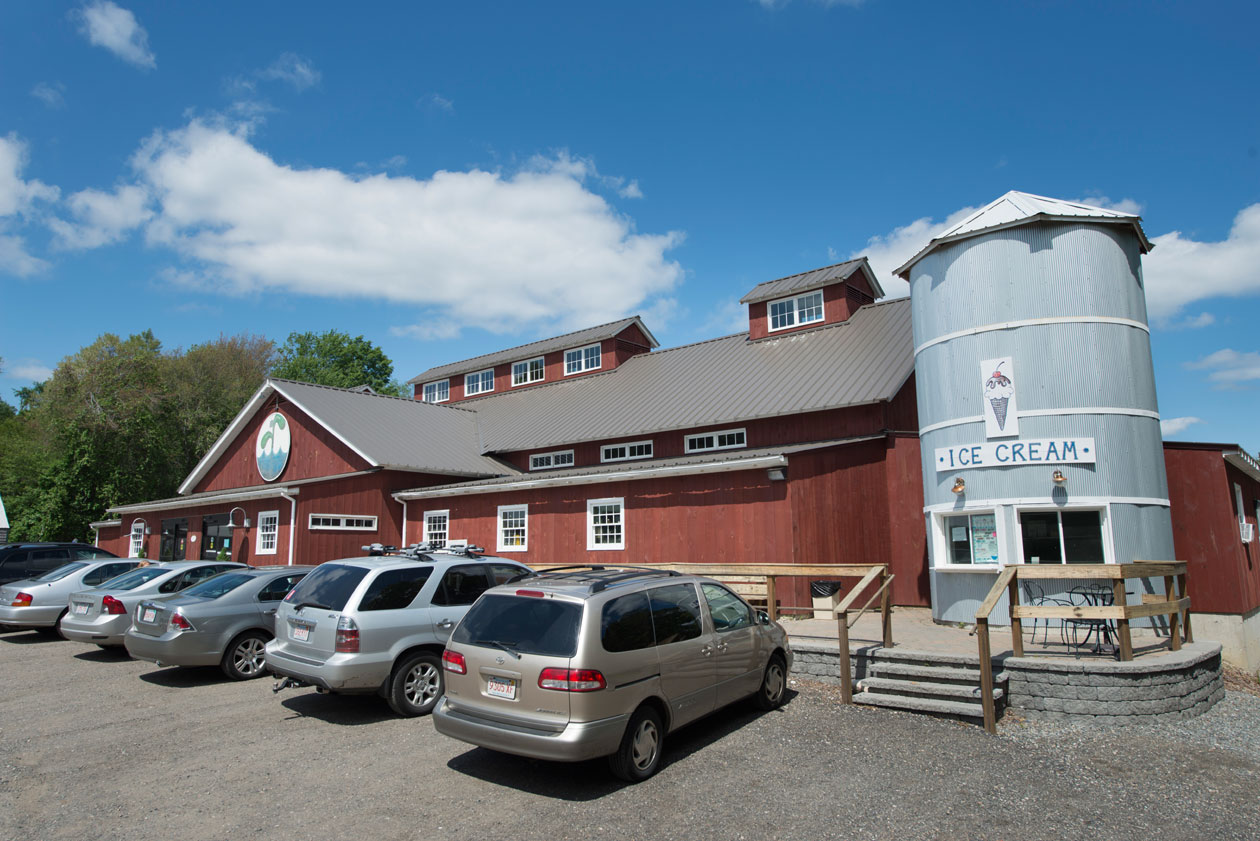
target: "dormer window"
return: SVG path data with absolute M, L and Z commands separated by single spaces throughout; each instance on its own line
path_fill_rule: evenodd
M 545 453 L 537 453 L 530 456 L 530 471 L 538 470 L 555 469 L 575 466 L 574 450 L 564 450 Z
M 566 351 L 564 356 L 565 362 L 565 376 L 599 369 L 601 366 L 601 348 L 600 343 L 585 347 Z
M 512 387 L 543 381 L 545 377 L 545 366 L 544 357 L 537 358 L 514 363 L 512 367 Z
M 493 369 L 487 369 L 482 371 L 465 375 L 465 396 L 469 397 L 494 391 L 494 374 Z
M 770 332 L 822 321 L 824 317 L 822 290 L 799 296 L 769 302 Z
M 439 381 L 428 383 L 423 385 L 422 394 L 422 401 L 428 403 L 441 403 L 449 400 L 449 379 L 444 379 Z
M 746 447 L 746 436 L 745 429 L 741 428 L 685 436 L 685 449 L 687 453 L 738 448 Z

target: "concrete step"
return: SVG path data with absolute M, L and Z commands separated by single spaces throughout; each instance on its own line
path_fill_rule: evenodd
M 965 702 L 980 702 L 980 690 L 978 686 L 968 686 L 952 683 L 941 683 L 894 679 L 878 677 L 869 677 L 860 681 L 857 686 L 863 691 L 886 695 L 897 695 L 921 697 L 932 697 L 941 700 L 953 700 Z M 1006 692 L 1000 688 L 994 688 L 994 702 L 1001 700 Z
M 979 703 L 967 703 L 927 698 L 902 696 L 868 692 L 863 692 L 853 695 L 853 703 L 858 704 L 955 717 L 962 717 L 972 719 L 983 719 L 983 706 Z
M 973 669 L 898 662 L 874 661 L 868 666 L 872 677 L 883 677 L 943 683 L 965 684 L 971 686 L 979 686 L 980 674 L 978 667 Z M 1008 678 L 1007 672 L 1002 671 L 993 674 L 994 686 L 1005 684 Z

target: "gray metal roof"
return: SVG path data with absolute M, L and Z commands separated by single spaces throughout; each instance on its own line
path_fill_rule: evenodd
M 882 297 L 884 293 L 870 268 L 866 257 L 860 258 L 762 283 L 755 287 L 739 301 L 743 304 L 755 303 L 784 297 L 794 293 L 808 291 L 834 283 L 846 280 L 856 272 L 863 271 L 877 298 Z
M 634 356 L 613 371 L 460 402 L 460 406 L 476 412 L 484 452 L 506 452 L 736 422 L 890 400 L 913 371 L 914 361 L 909 299 L 899 299 L 862 307 L 846 322 L 750 342 L 746 333 Z
M 550 352 L 578 347 L 615 336 L 633 323 L 642 330 L 652 348 L 660 345 L 638 316 L 632 316 L 620 320 L 472 358 L 431 368 L 408 380 L 408 384 L 419 384 L 445 378 L 455 374 L 476 372 L 499 364 L 528 359 Z

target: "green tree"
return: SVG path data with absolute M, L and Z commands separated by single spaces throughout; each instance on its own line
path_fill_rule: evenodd
M 352 338 L 346 333 L 334 329 L 322 333 L 306 332 L 292 332 L 279 351 L 279 360 L 271 372 L 273 376 L 335 387 L 350 388 L 366 384 L 379 393 L 405 397 L 405 389 L 392 380 L 393 364 L 381 349 L 361 336 Z

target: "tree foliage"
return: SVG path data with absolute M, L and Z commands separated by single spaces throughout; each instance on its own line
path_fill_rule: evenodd
M 361 335 L 353 338 L 341 331 L 330 330 L 322 333 L 308 332 L 292 332 L 279 351 L 279 359 L 272 372 L 274 376 L 322 385 L 346 388 L 368 385 L 378 393 L 405 396 L 404 387 L 391 380 L 394 365 L 381 349 Z

